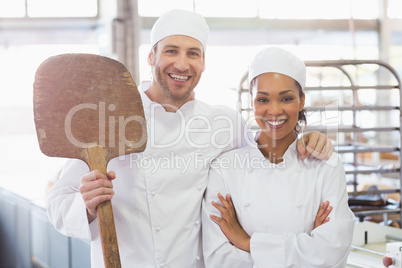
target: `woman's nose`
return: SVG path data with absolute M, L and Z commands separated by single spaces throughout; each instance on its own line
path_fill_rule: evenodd
M 282 110 L 283 110 L 281 105 L 280 103 L 275 101 L 270 103 L 270 107 L 268 109 L 268 113 L 271 115 L 277 115 L 282 114 Z

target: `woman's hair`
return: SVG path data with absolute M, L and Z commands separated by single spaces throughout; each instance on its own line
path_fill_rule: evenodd
M 305 126 L 307 125 L 306 112 L 307 111 L 303 108 L 300 112 L 299 110 L 298 119 L 298 123 L 295 127 L 295 131 L 299 133 L 303 128 L 303 126 L 301 126 L 301 124 Z M 305 95 L 305 94 L 302 89 L 301 85 L 295 80 L 295 84 L 296 86 L 299 90 L 299 96 L 301 97 Z
M 299 110 L 298 119 L 298 123 L 294 128 L 297 133 L 298 133 L 302 130 L 303 126 L 301 126 L 302 123 L 305 127 L 307 125 L 306 112 L 307 111 L 303 108 L 300 112 Z M 295 80 L 295 84 L 299 91 L 299 96 L 301 97 L 305 95 L 300 84 Z M 250 86 L 249 91 L 252 96 L 252 88 L 255 86 L 256 80 L 258 76 L 257 76 L 250 82 Z

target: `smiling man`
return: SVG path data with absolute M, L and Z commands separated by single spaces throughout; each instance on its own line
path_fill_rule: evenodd
M 200 42 L 191 37 L 175 35 L 167 37 L 157 43 L 149 54 L 148 58 L 148 62 L 152 69 L 154 78 L 151 83 L 149 89 L 145 92 L 150 98 L 159 103 L 164 104 L 169 104 L 175 107 L 180 107 L 185 103 L 194 99 L 194 89 L 198 83 L 205 68 L 204 49 Z M 164 107 L 170 112 L 172 107 Z
M 142 82 L 139 88 L 147 122 L 148 135 L 147 146 L 144 152 L 113 159 L 108 164 L 108 177 L 97 171 L 90 172 L 87 166 L 82 162 L 75 160 L 68 161 L 58 181 L 48 194 L 47 205 L 48 215 L 57 230 L 66 235 L 91 240 L 91 256 L 92 268 L 104 267 L 96 215 L 96 207 L 103 201 L 112 200 L 114 217 L 122 267 L 172 267 L 177 268 L 204 267 L 201 245 L 201 205 L 211 161 L 223 152 L 245 145 L 244 121 L 238 113 L 231 109 L 220 106 L 212 106 L 195 99 L 194 90 L 198 83 L 205 68 L 205 51 L 209 30 L 205 20 L 201 15 L 192 12 L 180 10 L 172 10 L 162 15 L 155 24 L 151 32 L 151 50 L 148 56 L 148 62 L 152 69 L 153 80 Z M 316 132 L 310 138 L 311 146 L 320 152 L 328 146 L 326 136 Z
M 178 10 L 173 10 L 166 14 L 160 17 L 152 29 L 151 36 L 151 44 L 152 48 L 148 56 L 148 64 L 152 67 L 153 79 L 146 93 L 148 97 L 154 101 L 163 105 L 167 111 L 171 112 L 180 107 L 188 101 L 194 100 L 194 89 L 198 83 L 205 68 L 205 46 L 209 33 L 209 29 L 203 17 L 195 13 Z M 186 21 L 190 23 L 180 24 Z M 173 16 L 177 16 L 175 20 Z

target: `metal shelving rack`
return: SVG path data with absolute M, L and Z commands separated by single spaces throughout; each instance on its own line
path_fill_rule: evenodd
M 313 92 L 317 92 L 323 96 L 329 92 L 339 92 L 338 99 L 327 101 L 318 105 L 311 104 L 305 107 L 307 114 L 307 118 L 309 122 L 309 114 L 328 112 L 338 113 L 341 119 L 336 125 L 316 123 L 307 127 L 306 131 L 316 130 L 327 134 L 331 139 L 331 135 L 349 136 L 349 140 L 340 141 L 334 148 L 340 155 L 347 154 L 353 154 L 352 161 L 344 162 L 347 178 L 353 177 L 347 183 L 353 185 L 353 190 L 348 192 L 350 196 L 375 195 L 382 195 L 392 193 L 401 193 L 402 185 L 402 174 L 400 170 L 402 159 L 402 153 L 401 149 L 402 139 L 401 127 L 402 123 L 402 93 L 401 81 L 396 71 L 387 63 L 377 60 L 335 60 L 333 61 L 309 61 L 305 62 L 307 69 L 307 85 L 305 91 L 307 101 Z M 368 191 L 358 191 L 359 176 L 370 174 L 386 175 L 394 174 L 394 178 L 399 180 L 399 187 L 395 189 Z M 374 126 L 364 127 L 359 120 L 359 113 L 368 111 L 373 112 L 388 112 L 395 111 L 399 113 L 399 122 L 388 126 Z M 392 90 L 398 90 L 399 105 L 393 105 L 361 104 L 360 100 L 360 90 L 369 90 L 377 93 L 381 91 Z M 252 118 L 251 102 L 246 73 L 241 79 L 237 89 L 238 95 L 237 110 L 247 119 Z M 371 154 L 374 153 L 389 153 L 398 156 L 397 166 L 379 165 L 362 165 L 359 160 L 359 154 Z M 399 214 L 400 223 L 402 223 L 402 213 L 400 205 L 381 208 L 365 209 L 354 212 L 357 217 L 363 218 L 370 215 L 383 215 L 384 222 L 387 222 L 388 214 Z M 359 138 L 366 133 L 398 133 L 393 136 L 398 136 L 398 144 L 384 145 L 378 137 L 374 145 L 359 141 Z M 330 69 L 342 76 L 340 85 L 331 85 L 327 84 L 324 70 Z M 369 84 L 363 83 L 356 74 L 361 68 L 368 67 L 372 70 L 371 79 L 363 79 L 363 81 L 370 80 Z M 329 102 L 341 101 L 343 92 L 349 92 L 350 101 L 346 104 L 333 105 Z M 309 78 L 310 70 L 314 74 L 318 85 L 313 86 L 309 84 Z M 347 120 L 343 120 L 341 114 L 347 112 L 351 114 Z M 385 80 L 394 82 L 381 83 L 381 76 L 387 76 Z M 343 121 L 350 121 L 347 125 Z

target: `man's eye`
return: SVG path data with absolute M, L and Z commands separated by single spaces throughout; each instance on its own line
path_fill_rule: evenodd
M 196 52 L 190 52 L 190 55 L 194 56 L 198 56 L 200 55 Z

